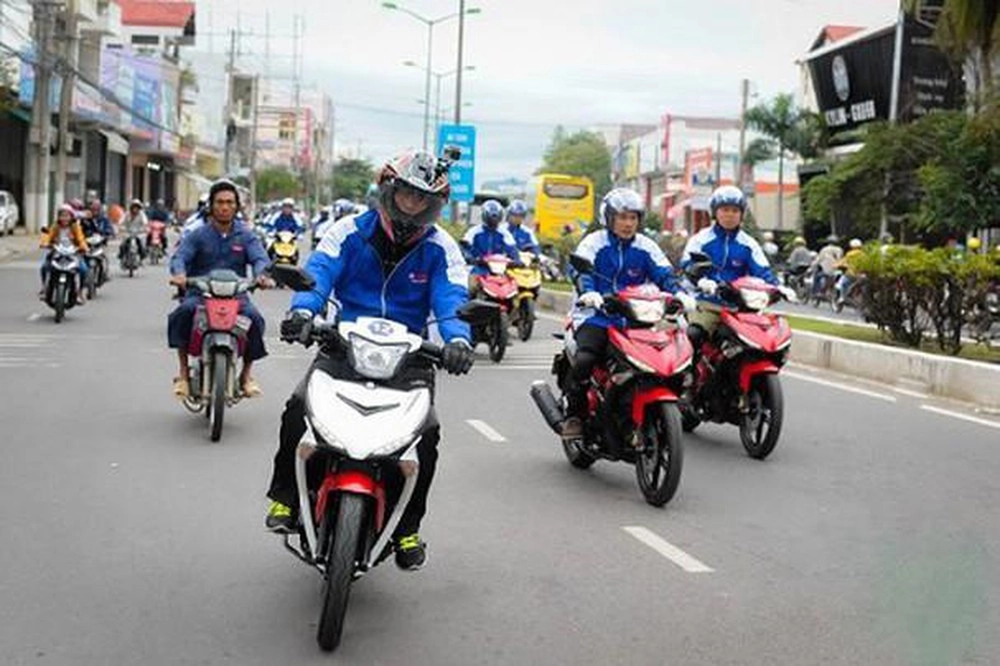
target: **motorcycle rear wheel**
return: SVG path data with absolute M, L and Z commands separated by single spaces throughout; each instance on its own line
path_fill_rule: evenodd
M 504 356 L 509 338 L 509 319 L 507 313 L 501 312 L 497 321 L 495 324 L 496 328 L 492 333 L 489 343 L 489 356 L 492 361 L 496 363 L 500 363 Z
M 59 284 L 56 288 L 53 300 L 54 304 L 55 314 L 54 319 L 57 324 L 63 320 L 66 308 L 67 288 L 65 284 Z
M 522 342 L 527 342 L 532 335 L 535 316 L 535 304 L 532 298 L 524 298 L 520 304 L 520 309 L 518 321 L 518 329 L 519 337 Z
M 647 407 L 646 420 L 640 433 L 643 447 L 636 457 L 636 472 L 637 480 L 646 502 L 653 506 L 660 507 L 666 504 L 674 495 L 679 485 L 683 463 L 682 424 L 681 412 L 675 403 L 655 403 Z
M 750 457 L 759 460 L 765 459 L 774 449 L 780 436 L 783 420 L 783 395 L 779 379 L 776 374 L 763 374 L 754 379 L 748 395 L 748 410 L 742 417 L 740 424 L 740 436 L 742 444 Z
M 326 521 L 335 521 L 335 529 L 328 532 L 331 542 L 326 550 L 326 575 L 323 606 L 318 625 L 317 642 L 324 651 L 333 651 L 340 643 L 356 560 L 362 535 L 362 528 L 364 521 L 364 501 L 360 496 L 344 492 L 339 498 L 338 505 L 331 505 L 327 512 Z
M 226 403 L 226 391 L 228 376 L 229 357 L 225 353 L 218 352 L 213 355 L 212 362 L 212 396 L 209 404 L 210 436 L 212 442 L 217 442 L 221 437 L 223 426 Z
M 583 438 L 575 440 L 562 440 L 562 445 L 564 453 L 567 459 L 572 466 L 578 469 L 587 469 L 593 465 L 597 459 L 589 453 L 583 449 Z

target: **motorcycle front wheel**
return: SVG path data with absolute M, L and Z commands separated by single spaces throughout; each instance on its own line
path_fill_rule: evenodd
M 522 342 L 526 342 L 531 338 L 535 316 L 535 304 L 533 298 L 524 298 L 521 302 L 519 307 L 520 309 L 518 323 L 518 327 L 519 337 Z
M 64 318 L 66 307 L 66 300 L 68 296 L 68 291 L 65 284 L 59 284 L 56 288 L 53 300 L 55 312 L 55 323 L 60 323 Z
M 775 448 L 781 433 L 783 418 L 783 395 L 779 379 L 776 374 L 762 374 L 754 379 L 747 397 L 748 407 L 740 422 L 740 436 L 742 444 L 750 457 L 760 460 L 765 459 Z
M 509 338 L 508 327 L 509 329 L 509 319 L 507 313 L 501 312 L 493 330 L 489 344 L 489 355 L 491 360 L 496 363 L 500 363 L 504 356 Z
M 326 576 L 323 607 L 320 616 L 317 637 L 320 647 L 325 651 L 333 651 L 340 643 L 355 565 L 361 539 L 364 520 L 364 501 L 360 496 L 344 492 L 336 505 L 331 504 L 327 512 L 326 521 L 335 522 L 335 529 L 327 532 L 331 541 L 326 550 Z
M 657 507 L 665 505 L 674 495 L 679 485 L 683 463 L 682 426 L 680 409 L 675 403 L 655 403 L 647 407 L 646 419 L 640 434 L 642 447 L 636 458 L 636 472 L 638 484 L 647 503 Z
M 221 437 L 223 426 L 226 403 L 226 390 L 228 375 L 229 356 L 218 351 L 212 358 L 212 393 L 209 405 L 210 436 L 212 442 L 217 442 Z

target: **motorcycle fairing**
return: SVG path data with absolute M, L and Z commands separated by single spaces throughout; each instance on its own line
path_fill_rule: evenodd
M 790 343 L 791 337 L 791 330 L 785 318 L 779 315 L 770 313 L 736 312 L 724 308 L 721 312 L 721 323 L 732 330 L 745 344 L 767 353 L 774 353 L 779 351 Z
M 693 356 L 693 349 L 687 335 L 677 329 L 658 330 L 641 328 L 621 330 L 615 327 L 608 328 L 610 342 L 628 358 L 636 360 L 658 374 L 666 377 L 675 375 L 691 363 Z

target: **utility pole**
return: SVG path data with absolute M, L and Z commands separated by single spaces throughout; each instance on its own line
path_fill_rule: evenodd
M 51 168 L 49 136 L 51 129 L 51 111 L 49 105 L 49 96 L 52 67 L 52 46 L 55 12 L 60 4 L 47 0 L 32 0 L 34 37 L 36 49 L 35 81 L 30 138 L 28 154 L 27 177 L 25 199 L 25 214 L 26 226 L 31 233 L 37 233 L 43 224 L 48 225 L 51 220 L 49 201 L 49 179 Z
M 250 207 L 253 212 L 256 212 L 257 199 L 256 188 L 256 162 L 257 152 L 256 147 L 257 141 L 258 119 L 259 91 L 260 76 L 256 75 L 253 79 L 253 97 L 252 120 L 250 146 L 249 171 Z
M 224 176 L 228 177 L 231 169 L 231 145 L 235 134 L 232 130 L 233 125 L 232 112 L 232 92 L 233 84 L 234 64 L 236 49 L 236 30 L 230 29 L 230 41 L 226 71 L 227 72 L 226 81 L 227 88 L 226 92 L 225 115 L 224 166 Z
M 748 105 L 749 89 L 750 83 L 748 79 L 743 79 L 741 86 L 741 95 L 742 99 L 741 104 L 739 143 L 739 152 L 737 162 L 737 172 L 735 175 L 737 185 L 742 189 L 743 185 L 744 157 L 745 147 L 746 123 L 745 119 Z
M 717 140 L 715 158 L 715 186 L 717 187 L 721 185 L 722 146 L 722 137 L 721 132 L 717 132 Z
M 58 147 L 54 186 L 56 201 L 63 201 L 69 198 L 66 187 L 69 155 L 73 140 L 69 132 L 69 126 L 75 82 L 75 71 L 78 61 L 78 21 L 76 13 L 78 0 L 70 0 L 62 10 L 59 25 L 60 32 L 58 40 L 62 42 L 62 51 L 63 65 L 60 69 L 61 77 L 60 102 L 58 120 Z
M 466 10 L 465 9 L 465 0 L 459 0 L 458 25 L 457 62 L 454 119 L 455 126 L 461 124 L 461 96 L 463 68 L 464 24 Z M 450 208 L 450 221 L 453 225 L 458 222 L 458 201 L 452 201 Z M 468 156 L 463 155 L 462 160 Z

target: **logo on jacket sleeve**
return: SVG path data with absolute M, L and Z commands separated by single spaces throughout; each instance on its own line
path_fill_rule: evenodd
M 408 276 L 411 283 L 416 284 L 427 284 L 429 281 L 429 277 L 428 273 L 421 271 L 411 271 Z

